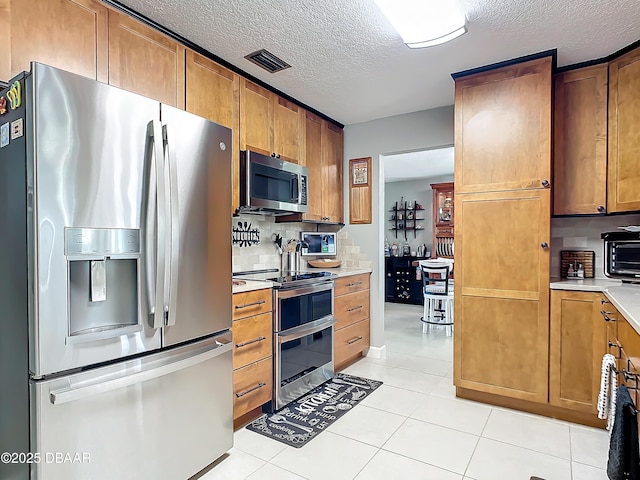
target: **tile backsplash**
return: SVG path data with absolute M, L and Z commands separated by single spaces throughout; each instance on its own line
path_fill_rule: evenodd
M 232 246 L 232 268 L 233 272 L 265 269 L 280 268 L 280 255 L 276 246 L 272 239 L 273 234 L 280 234 L 284 241 L 291 239 L 299 240 L 301 231 L 316 231 L 316 224 L 290 223 L 275 223 L 275 217 L 262 215 L 249 215 L 245 214 L 232 218 L 232 225 L 247 222 L 253 227 L 260 229 L 260 244 L 247 247 Z M 365 255 L 360 252 L 360 247 L 354 244 L 353 240 L 348 238 L 347 233 L 341 229 L 338 233 L 338 252 L 336 258 L 342 260 L 342 266 L 347 267 L 372 268 L 372 263 Z M 301 268 L 307 268 L 306 263 L 303 259 Z
M 603 242 L 600 236 L 602 232 L 616 231 L 618 226 L 635 225 L 640 225 L 640 215 L 622 215 L 618 216 L 596 217 L 580 217 L 552 218 L 551 223 L 551 277 L 560 277 L 560 250 L 591 250 L 595 252 L 595 278 L 605 278 L 604 271 L 604 255 Z

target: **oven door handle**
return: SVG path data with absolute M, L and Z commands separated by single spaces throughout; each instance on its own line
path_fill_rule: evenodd
M 325 329 L 334 325 L 336 322 L 335 318 L 331 315 L 312 323 L 298 327 L 293 328 L 281 333 L 277 333 L 277 340 L 279 344 L 298 339 Z

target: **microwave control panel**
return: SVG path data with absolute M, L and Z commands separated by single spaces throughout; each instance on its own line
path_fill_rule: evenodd
M 301 204 L 303 205 L 307 205 L 307 176 L 302 174 L 301 179 Z

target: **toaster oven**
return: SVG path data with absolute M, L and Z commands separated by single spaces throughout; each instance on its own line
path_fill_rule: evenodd
M 604 242 L 604 260 L 605 276 L 613 278 L 620 279 L 627 282 L 640 282 L 640 232 L 607 232 L 600 235 Z

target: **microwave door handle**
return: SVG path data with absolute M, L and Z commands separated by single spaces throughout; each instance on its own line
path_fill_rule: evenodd
M 155 120 L 148 123 L 147 131 L 145 170 L 147 174 L 147 184 L 145 200 L 146 204 L 145 215 L 146 214 L 144 239 L 145 243 L 144 254 L 146 277 L 146 286 L 151 328 L 162 328 L 164 321 L 163 302 L 162 293 L 164 289 L 165 250 L 166 246 L 165 241 L 164 190 L 163 186 L 164 180 L 164 166 L 162 146 L 162 132 L 160 122 Z
M 165 149 L 165 158 L 168 170 L 168 177 L 169 181 L 168 190 L 168 200 L 169 208 L 167 214 L 167 218 L 169 226 L 167 233 L 167 239 L 169 246 L 167 250 L 167 260 L 169 265 L 165 277 L 165 310 L 167 313 L 167 318 L 166 325 L 171 326 L 176 325 L 176 314 L 179 258 L 179 212 L 178 195 L 177 172 L 177 164 L 174 135 L 171 135 L 169 126 L 163 125 L 163 137 Z
M 299 197 L 299 186 L 298 175 L 296 174 L 292 177 L 290 182 L 292 195 L 291 196 L 291 201 L 296 202 L 298 202 L 297 201 Z

